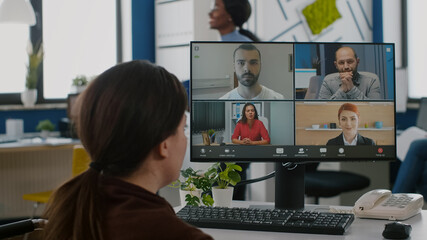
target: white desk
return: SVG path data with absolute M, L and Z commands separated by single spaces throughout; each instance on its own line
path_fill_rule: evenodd
M 344 235 L 334 235 L 312 234 L 290 233 L 256 231 L 227 230 L 221 229 L 202 228 L 202 231 L 210 235 L 215 239 L 222 240 L 244 240 L 269 240 L 298 239 L 317 240 L 350 239 L 360 240 L 379 239 L 383 239 L 382 234 L 385 224 L 392 222 L 393 221 L 370 219 L 362 219 L 356 218 Z M 422 213 L 402 222 L 412 225 L 411 240 L 426 239 L 427 233 L 427 210 L 423 210 Z M 269 205 L 273 206 L 273 203 L 247 202 L 233 201 L 233 207 L 247 207 L 250 205 Z M 350 207 L 333 207 L 337 209 L 350 209 Z M 174 209 L 177 210 L 181 208 L 179 207 Z M 323 206 L 318 206 L 323 208 Z

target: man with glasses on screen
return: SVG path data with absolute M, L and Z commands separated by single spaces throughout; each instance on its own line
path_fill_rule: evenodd
M 380 82 L 378 77 L 376 74 L 367 72 L 358 72 L 357 68 L 360 60 L 352 47 L 341 47 L 336 51 L 334 63 L 339 73 L 333 73 L 326 76 L 320 89 L 319 95 L 319 99 L 328 99 L 332 100 L 353 99 L 362 100 L 375 99 L 381 99 L 380 88 Z
M 242 44 L 234 51 L 233 60 L 234 69 L 236 76 L 238 80 L 238 87 L 232 90 L 224 95 L 219 99 L 252 99 L 256 100 L 261 99 L 284 99 L 283 95 L 272 90 L 258 83 L 258 79 L 261 71 L 261 56 L 260 52 L 254 45 L 250 44 Z

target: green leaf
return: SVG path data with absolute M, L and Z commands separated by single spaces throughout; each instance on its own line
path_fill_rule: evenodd
M 212 197 L 208 194 L 203 194 L 202 197 L 202 203 L 206 206 L 213 206 L 214 201 Z
M 55 129 L 55 125 L 48 119 L 44 119 L 46 120 L 39 121 L 38 125 L 36 126 L 36 130 L 39 131 L 44 130 L 53 131 Z
M 234 164 L 233 165 L 229 165 L 228 167 L 233 170 L 236 170 L 240 172 L 242 171 L 242 167 L 238 165 Z
M 198 206 L 199 206 L 200 203 L 200 199 L 196 196 L 192 196 L 191 194 L 187 194 L 185 197 L 185 201 L 187 202 L 187 205 Z
M 72 79 L 72 85 L 75 86 L 86 86 L 88 83 L 87 77 L 84 75 L 77 75 L 76 77 Z
M 39 66 L 43 60 L 44 51 L 43 50 L 43 45 L 44 44 L 40 43 L 33 47 L 31 44 L 31 50 L 28 55 L 29 61 L 28 66 L 27 64 L 26 86 L 27 89 L 36 89 L 37 87 L 38 75 L 39 70 Z
M 223 171 L 225 172 L 220 172 L 219 175 L 220 179 L 223 180 L 228 180 L 228 170 L 227 172 Z
M 240 174 L 239 174 L 236 172 L 229 172 L 228 177 L 229 175 L 230 183 L 230 184 L 234 186 L 239 182 L 241 181 L 241 177 Z
M 179 180 L 177 180 L 168 185 L 168 187 L 177 188 L 178 188 L 182 185 L 181 184 Z
M 212 177 L 210 176 L 216 175 L 216 174 L 218 170 L 219 164 L 217 163 L 208 168 L 204 175 L 207 177 Z
M 185 178 L 187 178 L 191 176 L 197 176 L 197 172 L 195 171 L 190 167 L 184 170 L 181 170 L 181 175 Z

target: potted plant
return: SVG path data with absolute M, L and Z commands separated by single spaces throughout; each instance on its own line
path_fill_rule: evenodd
M 185 202 L 187 206 L 188 205 L 198 206 L 202 203 L 207 206 L 213 206 L 213 200 L 210 194 L 213 181 L 209 176 L 212 174 L 208 172 L 202 174 L 200 170 L 195 171 L 190 167 L 184 170 L 181 170 L 181 175 L 185 180 L 178 180 L 173 183 L 172 188 L 178 185 L 180 189 L 180 193 L 181 205 L 184 205 Z
M 234 186 L 241 181 L 241 177 L 239 172 L 243 171 L 241 167 L 233 162 L 224 163 L 226 164 L 224 170 L 219 163 L 216 163 L 210 168 L 215 170 L 210 177 L 212 179 L 219 185 L 212 188 L 212 193 L 214 202 L 214 206 L 227 207 L 231 207 L 231 203 L 233 194 L 234 187 L 230 187 L 230 185 Z M 212 172 L 210 169 L 208 172 Z
M 43 59 L 44 52 L 43 51 L 43 44 L 41 43 L 34 46 L 30 42 L 27 50 L 29 58 L 29 62 L 27 67 L 26 84 L 26 90 L 21 93 L 21 100 L 25 107 L 33 107 L 37 99 L 37 86 L 39 71 L 39 67 Z
M 75 89 L 75 92 L 78 93 L 82 92 L 86 87 L 88 83 L 88 80 L 86 76 L 84 75 L 77 75 L 76 77 L 72 79 L 72 85 Z
M 49 132 L 53 131 L 55 129 L 55 125 L 48 119 L 44 120 L 41 120 L 36 127 L 37 132 L 38 131 L 41 131 L 41 137 L 43 138 L 47 138 L 49 134 Z

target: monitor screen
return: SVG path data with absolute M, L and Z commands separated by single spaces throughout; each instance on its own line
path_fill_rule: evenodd
M 396 158 L 395 130 L 395 80 L 394 43 L 307 43 L 269 42 L 246 43 L 242 42 L 191 42 L 191 134 L 190 147 L 191 161 L 200 162 L 234 161 L 257 162 L 288 162 L 355 161 L 391 160 Z

